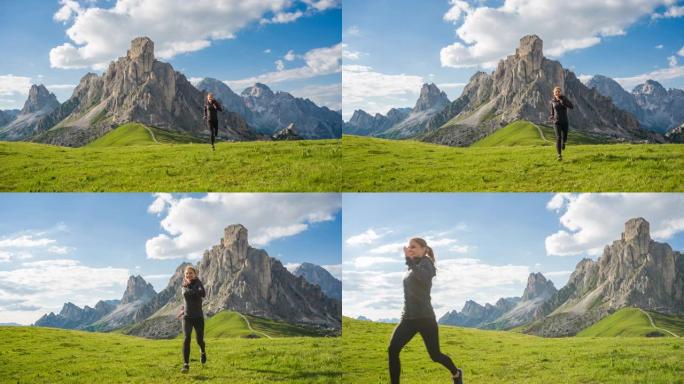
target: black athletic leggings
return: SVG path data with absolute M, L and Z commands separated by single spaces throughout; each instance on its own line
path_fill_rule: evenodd
M 211 141 L 212 146 L 215 142 L 215 140 L 218 135 L 218 121 L 216 120 L 208 120 L 208 126 L 210 130 L 211 140 Z
M 563 144 L 567 142 L 569 126 L 568 122 L 556 122 L 554 125 L 555 134 L 556 138 L 556 149 L 558 154 L 560 155 L 562 151 Z
M 191 340 L 192 328 L 194 328 L 196 333 L 196 338 L 197 342 L 200 347 L 202 353 L 205 353 L 204 330 L 204 317 L 198 318 L 183 318 L 183 330 L 184 336 L 183 353 L 184 363 L 187 364 L 189 363 L 190 348 Z
M 395 329 L 392 335 L 388 350 L 389 358 L 389 367 L 391 383 L 396 384 L 400 383 L 400 352 L 405 345 L 419 332 L 422 337 L 432 361 L 440 363 L 450 371 L 453 376 L 457 373 L 457 369 L 450 357 L 442 353 L 439 346 L 438 327 L 436 320 L 433 318 L 426 318 L 422 319 L 405 319 L 400 322 Z

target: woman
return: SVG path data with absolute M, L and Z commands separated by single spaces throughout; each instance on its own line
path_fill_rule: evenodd
M 392 335 L 388 350 L 389 358 L 389 367 L 391 383 L 396 384 L 400 383 L 400 361 L 399 357 L 401 349 L 411 340 L 416 333 L 420 333 L 429 354 L 432 360 L 441 364 L 451 372 L 453 384 L 462 384 L 462 370 L 456 367 L 450 357 L 441 352 L 439 346 L 438 327 L 433 309 L 430 302 L 430 292 L 433 278 L 436 272 L 434 264 L 435 260 L 433 251 L 422 238 L 412 238 L 404 251 L 408 271 L 403 280 L 404 294 L 404 307 L 400 323 L 396 327 Z
M 184 335 L 183 354 L 184 364 L 181 372 L 186 374 L 189 370 L 189 361 L 191 338 L 192 329 L 195 329 L 197 342 L 201 350 L 201 363 L 205 364 L 207 359 L 206 356 L 204 338 L 204 319 L 202 309 L 202 300 L 205 296 L 205 291 L 203 286 L 197 275 L 197 270 L 191 266 L 187 266 L 184 271 L 184 279 L 182 285 L 182 293 L 184 301 L 184 305 L 183 310 L 179 316 L 182 316 L 183 329 Z
M 565 96 L 561 94 L 561 88 L 557 86 L 553 89 L 553 97 L 551 101 L 551 115 L 550 120 L 554 123 L 554 127 L 556 139 L 556 148 L 558 156 L 558 161 L 562 161 L 562 150 L 565 150 L 565 147 L 567 140 L 569 126 L 567 113 L 567 109 L 574 109 L 573 105 Z
M 210 130 L 211 141 L 212 149 L 215 150 L 214 144 L 217 136 L 218 136 L 218 118 L 217 116 L 218 112 L 223 110 L 219 102 L 215 100 L 212 93 L 208 93 L 206 102 L 204 106 L 204 119 L 207 123 L 208 127 Z

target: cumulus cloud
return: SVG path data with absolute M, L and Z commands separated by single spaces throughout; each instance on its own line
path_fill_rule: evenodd
M 294 52 L 293 50 L 289 50 L 283 57 L 285 60 L 290 61 L 294 61 L 297 56 Z
M 348 44 L 343 43 L 342 46 L 342 55 L 343 59 L 348 60 L 359 60 L 363 54 L 362 52 L 353 50 L 349 48 Z
M 30 77 L 21 76 L 17 76 L 10 74 L 5 75 L 0 75 L 0 103 L 1 109 L 13 108 L 23 103 L 29 91 L 32 84 L 32 81 Z
M 308 98 L 316 104 L 320 106 L 325 106 L 332 110 L 340 110 L 342 105 L 341 85 L 338 81 L 332 84 L 320 85 L 310 85 L 290 91 L 291 94 L 297 97 Z
M 376 231 L 375 229 L 371 228 L 362 233 L 355 235 L 351 236 L 346 240 L 346 244 L 352 246 L 363 245 L 367 245 L 371 244 L 382 237 L 392 232 L 388 230 L 380 230 Z
M 285 65 L 283 61 L 284 60 L 277 60 L 275 61 L 276 69 L 277 71 L 281 71 L 285 69 Z
M 288 81 L 305 79 L 337 73 L 341 72 L 341 43 L 329 47 L 315 48 L 305 53 L 303 57 L 305 65 L 294 68 L 265 73 L 257 76 L 236 80 L 227 80 L 224 82 L 234 89 L 242 89 L 252 85 L 257 82 L 261 83 L 270 84 Z
M 652 19 L 671 18 L 675 18 L 679 17 L 684 16 L 684 6 L 674 5 L 670 5 L 672 6 L 667 7 L 664 13 L 656 13 L 652 15 Z
M 95 5 L 83 6 L 73 0 L 61 0 L 62 7 L 53 15 L 54 20 L 71 24 L 66 31 L 68 41 L 52 49 L 49 54 L 51 66 L 55 68 L 92 68 L 98 70 L 105 69 L 109 62 L 126 52 L 132 39 L 138 36 L 149 36 L 155 43 L 156 56 L 166 60 L 180 54 L 197 51 L 210 46 L 212 41 L 235 38 L 237 32 L 254 22 L 267 23 L 286 23 L 295 21 L 301 17 L 330 8 L 329 1 L 256 0 L 248 2 L 237 0 L 195 0 L 190 7 L 184 0 L 119 0 L 110 8 L 102 8 Z
M 71 302 L 80 306 L 88 305 L 92 307 L 99 299 L 119 298 L 125 288 L 129 273 L 127 269 L 108 267 L 91 267 L 72 259 L 55 259 L 22 263 L 18 268 L 12 270 L 0 271 L 0 297 L 12 297 L 13 303 L 0 303 L 0 322 L 16 322 L 24 324 L 32 323 L 48 311 L 59 311 L 64 302 Z
M 263 246 L 274 240 L 295 235 L 307 230 L 312 223 L 333 220 L 342 205 L 339 194 L 284 194 L 227 193 L 223 194 L 209 194 L 203 197 L 176 197 L 158 193 L 148 212 L 164 216 L 160 223 L 165 232 L 146 241 L 147 257 L 153 259 L 196 259 L 202 256 L 204 250 L 217 243 L 223 235 L 223 228 L 231 224 L 242 224 L 249 230 L 249 243 L 255 246 Z
M 659 69 L 645 73 L 627 77 L 617 77 L 613 79 L 626 89 L 630 89 L 639 84 L 641 84 L 650 79 L 662 82 L 680 78 L 684 76 L 684 66 L 677 65 L 666 68 Z
M 514 52 L 522 36 L 533 33 L 543 38 L 545 55 L 557 58 L 567 52 L 593 46 L 600 43 L 604 37 L 623 35 L 628 27 L 644 16 L 650 15 L 660 6 L 669 4 L 672 0 L 635 0 L 620 2 L 598 2 L 591 0 L 578 0 L 573 2 L 570 10 L 563 13 L 562 22 L 558 18 L 548 16 L 557 14 L 557 4 L 543 0 L 505 0 L 500 6 L 470 5 L 464 1 L 452 0 L 450 8 L 443 17 L 445 21 L 459 24 L 456 29 L 457 41 L 440 49 L 441 66 L 458 68 L 477 67 L 493 68 L 499 60 Z
M 66 255 L 75 249 L 68 246 L 60 245 L 56 239 L 48 237 L 48 232 L 53 232 L 60 229 L 52 229 L 47 231 L 28 230 L 13 234 L 0 237 L 0 262 L 8 262 L 14 260 L 25 260 L 33 258 L 37 255 Z
M 677 66 L 678 62 L 676 56 L 672 55 L 667 58 L 669 67 L 673 67 Z
M 390 108 L 403 105 L 413 105 L 424 82 L 423 77 L 414 75 L 402 74 L 387 74 L 374 71 L 372 67 L 360 65 L 342 65 L 342 95 L 343 111 L 345 119 L 349 118 L 355 109 L 362 109 L 371 114 L 380 113 L 386 113 Z
M 547 208 L 560 214 L 559 223 L 564 228 L 546 237 L 545 242 L 547 255 L 558 256 L 588 255 L 595 256 L 600 255 L 604 247 L 619 238 L 624 229 L 625 222 L 631 218 L 642 217 L 649 221 L 653 239 L 663 241 L 684 230 L 684 196 L 677 194 L 650 194 L 638 193 L 616 194 L 557 194 L 547 203 Z

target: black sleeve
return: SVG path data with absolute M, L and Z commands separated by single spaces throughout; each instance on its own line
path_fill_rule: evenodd
M 215 106 L 218 111 L 223 111 L 221 104 L 217 101 L 215 101 Z
M 418 263 L 414 263 L 409 265 L 409 267 L 416 276 L 420 281 L 429 281 L 434 275 L 434 271 L 431 264 L 432 263 L 429 259 L 425 260 L 421 259 Z
M 563 104 L 566 108 L 573 109 L 574 109 L 574 106 L 571 101 L 564 96 L 561 100 L 562 100 Z
M 198 282 L 197 292 L 198 290 L 199 297 L 205 298 L 206 294 L 203 284 L 198 278 L 197 282 Z
M 189 286 L 185 287 L 183 287 L 183 293 L 185 296 L 186 292 L 188 296 L 193 297 L 205 297 L 205 292 L 204 288 L 202 284 L 198 279 L 196 283 L 190 284 Z

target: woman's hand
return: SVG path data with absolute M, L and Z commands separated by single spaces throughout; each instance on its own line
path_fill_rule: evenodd
M 185 287 L 186 287 L 190 285 L 190 281 L 186 278 L 184 278 L 183 281 L 182 286 Z

